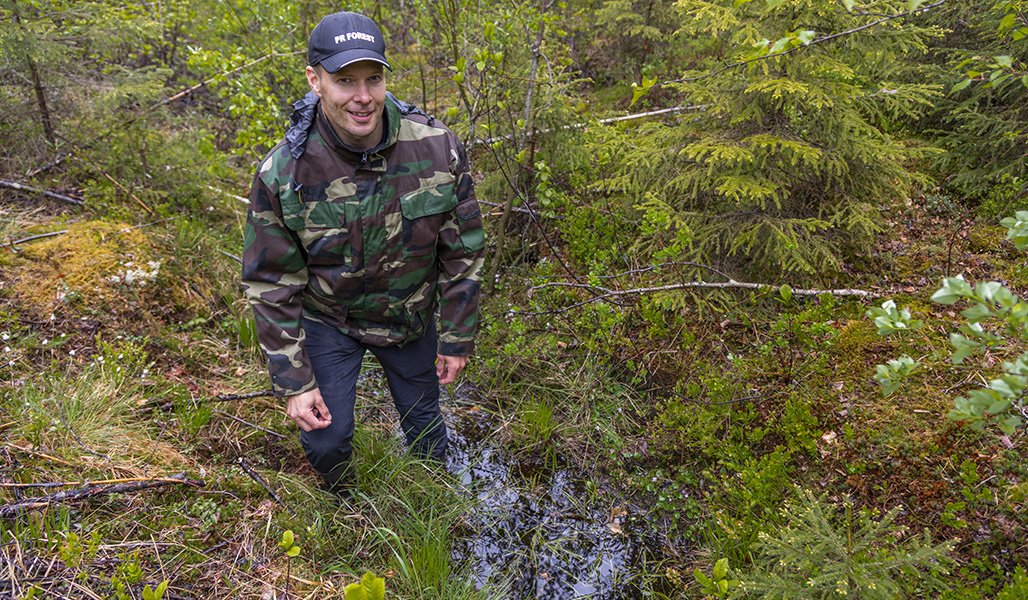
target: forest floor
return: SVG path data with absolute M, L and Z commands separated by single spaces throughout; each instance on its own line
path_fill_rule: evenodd
M 936 544 L 952 540 L 946 598 L 973 598 L 996 595 L 1028 561 L 1028 463 L 1024 456 L 1024 434 L 972 429 L 944 418 L 964 387 L 989 375 L 986 369 L 955 369 L 931 360 L 906 387 L 886 398 L 872 378 L 876 366 L 904 352 L 923 358 L 946 350 L 956 311 L 928 302 L 944 275 L 962 273 L 969 280 L 998 279 L 1023 292 L 1028 286 L 1028 267 L 997 226 L 921 201 L 897 208 L 865 264 L 849 266 L 853 282 L 876 293 L 874 300 L 739 296 L 736 311 L 683 318 L 667 331 L 639 330 L 634 339 L 592 344 L 561 334 L 561 326 L 517 312 L 526 303 L 528 274 L 510 271 L 486 303 L 479 349 L 462 384 L 450 388 L 443 402 L 454 436 L 448 468 L 436 469 L 404 456 L 387 392 L 370 357 L 358 396 L 357 495 L 342 504 L 320 491 L 279 400 L 260 394 L 269 386 L 238 280 L 242 204 L 230 197 L 213 197 L 207 212 L 128 223 L 29 194 L 0 203 L 0 455 L 0 598 L 138 598 L 167 580 L 166 598 L 333 598 L 368 570 L 386 577 L 387 598 L 566 598 L 701 597 L 708 593 L 691 572 L 711 573 L 717 559 L 728 558 L 733 573 L 759 558 L 761 535 L 780 535 L 789 521 L 783 510 L 809 489 L 827 506 L 852 507 L 871 520 L 896 519 L 879 549 L 898 557 L 925 530 Z M 891 297 L 926 322 L 921 332 L 898 340 L 880 337 L 864 312 Z M 285 531 L 293 531 L 301 552 L 291 558 L 279 544 Z M 639 350 L 628 361 L 615 344 Z M 31 235 L 60 231 L 56 236 L 16 242 Z

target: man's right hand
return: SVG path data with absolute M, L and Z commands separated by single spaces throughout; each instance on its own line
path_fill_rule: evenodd
M 328 427 L 331 423 L 332 416 L 323 401 L 318 387 L 300 394 L 288 397 L 287 402 L 286 414 L 297 423 L 302 430 L 307 432 Z

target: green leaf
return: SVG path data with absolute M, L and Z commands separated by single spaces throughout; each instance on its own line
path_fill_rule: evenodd
M 959 364 L 963 363 L 964 359 L 980 347 L 979 343 L 969 339 L 962 335 L 957 333 L 951 333 L 950 337 L 950 341 L 955 350 L 951 358 L 953 364 Z
M 931 300 L 937 303 L 949 305 L 955 303 L 959 298 L 972 295 L 972 290 L 969 284 L 961 276 L 944 278 L 942 287 L 932 295 Z
M 727 557 L 718 560 L 715 564 L 713 572 L 714 579 L 718 580 L 722 580 L 727 578 L 729 562 Z
M 169 584 L 169 580 L 164 580 L 159 583 L 155 591 L 155 594 L 158 599 L 162 598 Z
M 1008 31 L 1013 28 L 1016 23 L 1016 17 L 1015 13 L 1011 12 L 1006 14 L 1001 21 L 998 28 L 1000 32 Z
M 362 578 L 361 584 L 365 589 L 368 595 L 369 600 L 384 600 L 385 594 L 385 579 L 378 577 L 368 571 Z
M 278 545 L 284 550 L 287 550 L 293 546 L 295 540 L 294 533 L 289 528 L 283 532 L 281 540 Z
M 300 552 L 300 547 L 298 546 L 291 546 L 286 552 L 286 556 L 291 557 L 296 557 Z
M 695 580 L 706 590 L 712 590 L 714 586 L 713 580 L 711 579 L 699 569 L 695 569 L 693 573 Z
M 951 94 L 955 93 L 964 89 L 970 85 L 973 79 L 964 79 L 956 84 L 952 86 L 952 87 L 949 93 Z
M 771 8 L 775 8 L 781 5 L 784 1 L 785 0 L 766 0 L 766 4 Z
M 347 585 L 344 589 L 344 600 L 369 600 L 367 591 L 365 589 L 360 583 L 354 583 Z
M 1012 435 L 1022 423 L 1022 419 L 1018 415 L 1015 414 L 1008 416 L 999 422 L 999 426 L 1002 431 L 1008 435 Z
M 773 46 L 769 49 L 768 54 L 775 54 L 785 49 L 786 45 L 793 39 L 789 37 L 785 37 L 776 41 Z
M 812 30 L 804 30 L 797 34 L 796 38 L 805 45 L 809 45 L 815 38 L 816 32 Z
M 748 3 L 752 0 L 734 0 L 733 4 L 733 8 L 738 8 L 743 5 Z
M 991 404 L 986 410 L 991 415 L 997 415 L 1001 413 L 1006 411 L 1011 405 L 1010 401 L 1006 399 L 1001 399 L 1003 400 L 998 400 Z
M 848 12 L 852 12 L 855 5 L 855 0 L 842 0 L 842 2 L 844 6 Z
M 788 284 L 783 284 L 779 289 L 780 295 L 783 301 L 788 302 L 792 299 L 793 295 L 792 289 Z
M 1028 75 L 1024 75 L 1023 77 L 1022 75 L 1021 81 L 1022 85 L 1028 88 Z
M 1012 68 L 1012 57 L 1008 55 L 1001 55 L 999 56 L 995 56 L 994 59 L 999 66 L 1007 68 Z
M 985 305 L 980 303 L 959 313 L 970 321 L 975 322 L 980 321 L 988 317 L 992 314 L 990 309 Z
M 916 10 L 923 4 L 925 0 L 909 0 L 908 5 L 908 11 L 912 11 Z

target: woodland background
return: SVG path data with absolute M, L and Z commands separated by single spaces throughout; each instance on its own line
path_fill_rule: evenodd
M 482 328 L 475 360 L 447 410 L 487 420 L 485 437 L 504 449 L 523 489 L 548 488 L 555 472 L 575 472 L 576 498 L 609 514 L 608 535 L 645 541 L 643 552 L 594 597 L 864 597 L 1028 598 L 1028 477 L 1023 426 L 1028 308 L 1016 295 L 1028 285 L 1028 142 L 1028 6 L 1021 0 L 568 0 L 321 2 L 172 0 L 141 2 L 0 1 L 0 456 L 0 597 L 148 598 L 335 597 L 367 570 L 385 576 L 387 598 L 525 598 L 510 572 L 479 578 L 452 548 L 474 536 L 475 497 L 454 477 L 405 458 L 393 434 L 388 401 L 363 390 L 358 498 L 341 508 L 319 492 L 277 399 L 259 395 L 269 385 L 238 284 L 245 197 L 255 164 L 285 131 L 291 103 L 303 96 L 306 36 L 322 15 L 341 9 L 366 12 L 387 32 L 390 91 L 445 121 L 470 150 L 490 237 Z M 545 581 L 530 530 L 520 566 Z

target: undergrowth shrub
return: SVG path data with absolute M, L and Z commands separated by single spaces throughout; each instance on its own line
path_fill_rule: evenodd
M 753 548 L 752 565 L 739 575 L 741 598 L 820 598 L 839 597 L 890 600 L 899 597 L 932 597 L 947 587 L 945 579 L 954 563 L 949 555 L 954 545 L 950 542 L 935 544 L 926 530 L 920 535 L 908 534 L 908 528 L 896 522 L 903 509 L 898 506 L 881 515 L 874 510 L 856 507 L 845 497 L 840 506 L 808 490 L 797 490 L 795 497 L 787 501 L 780 514 L 781 523 L 761 532 Z

